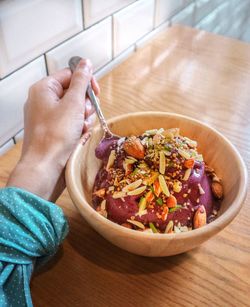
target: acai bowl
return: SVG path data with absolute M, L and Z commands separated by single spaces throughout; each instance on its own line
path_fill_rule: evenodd
M 98 128 L 94 129 L 91 137 L 84 145 L 79 144 L 69 160 L 66 173 L 67 188 L 74 203 L 84 218 L 98 233 L 117 246 L 135 254 L 147 256 L 166 256 L 178 254 L 194 248 L 214 235 L 224 228 L 237 215 L 246 196 L 247 177 L 244 164 L 239 154 L 233 145 L 224 137 L 214 129 L 196 120 L 180 115 L 162 112 L 143 112 L 124 115 L 109 120 L 109 125 L 113 133 L 123 137 L 141 135 L 146 131 L 149 131 L 162 129 L 166 131 L 173 128 L 178 128 L 183 136 L 188 139 L 197 142 L 197 152 L 202 155 L 207 165 L 215 170 L 217 176 L 223 183 L 224 196 L 220 203 L 220 207 L 216 219 L 207 224 L 188 231 L 183 231 L 164 233 L 166 231 L 152 231 L 152 227 L 147 231 L 135 231 L 136 227 L 132 229 L 122 226 L 108 219 L 96 211 L 96 206 L 93 202 L 93 190 L 96 176 L 101 167 L 102 163 L 95 155 L 95 151 L 102 137 L 102 131 Z

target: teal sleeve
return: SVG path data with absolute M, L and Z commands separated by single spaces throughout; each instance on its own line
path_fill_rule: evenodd
M 8 188 L 0 189 L 0 306 L 19 306 L 32 306 L 29 284 L 34 264 L 43 263 L 56 252 L 58 247 L 65 237 L 68 231 L 68 225 L 65 217 L 61 209 L 54 204 L 28 192 L 17 188 Z

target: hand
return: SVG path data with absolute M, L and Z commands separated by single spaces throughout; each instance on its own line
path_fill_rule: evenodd
M 97 83 L 92 75 L 92 68 L 91 63 L 87 60 L 82 60 L 77 67 L 73 74 L 67 69 L 62 70 L 34 84 L 30 89 L 28 99 L 24 108 L 24 138 L 22 152 L 20 160 L 10 177 L 7 185 L 23 188 L 40 196 L 46 199 L 54 201 L 60 194 L 65 187 L 64 178 L 64 168 L 71 153 L 77 144 L 83 132 L 86 132 L 93 120 L 93 109 L 89 100 L 85 98 L 87 87 L 90 81 L 96 94 L 99 95 L 99 88 Z

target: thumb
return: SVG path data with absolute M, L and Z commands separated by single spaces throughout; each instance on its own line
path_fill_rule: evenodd
M 72 75 L 71 81 L 69 87 L 67 91 L 67 96 L 72 96 L 70 97 L 74 99 L 73 100 L 78 102 L 82 102 L 85 97 L 86 93 L 87 87 L 92 77 L 92 65 L 89 59 L 82 59 L 77 66 L 75 70 Z

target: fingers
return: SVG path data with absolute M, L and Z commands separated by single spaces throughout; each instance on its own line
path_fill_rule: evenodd
M 64 94 L 64 92 L 68 87 L 69 86 L 72 74 L 70 70 L 67 68 L 66 68 L 55 73 L 44 79 L 44 83 L 45 82 L 47 87 L 54 96 L 54 97 L 56 100 L 62 98 Z
M 65 68 L 51 75 L 50 74 L 50 78 L 52 78 L 58 81 L 61 85 L 64 90 L 68 88 L 71 80 L 72 74 L 69 68 Z
M 76 69 L 72 75 L 71 81 L 69 87 L 69 88 L 65 96 L 70 96 L 71 100 L 73 99 L 75 104 L 76 102 L 81 103 L 82 103 L 85 97 L 87 87 L 92 77 L 92 67 L 91 63 L 88 59 L 85 59 L 81 60 L 76 68 Z
M 95 77 L 93 76 L 91 80 L 91 85 L 95 93 L 96 96 L 97 94 L 97 97 L 100 93 L 100 88 L 98 82 L 97 82 Z
M 87 118 L 94 113 L 95 110 L 92 104 L 89 99 L 90 98 L 86 98 L 85 111 L 85 118 Z
M 83 131 L 83 133 L 87 133 L 86 132 L 91 130 L 95 122 L 96 118 L 96 114 L 94 112 L 93 114 L 89 116 L 89 117 L 85 119 Z

